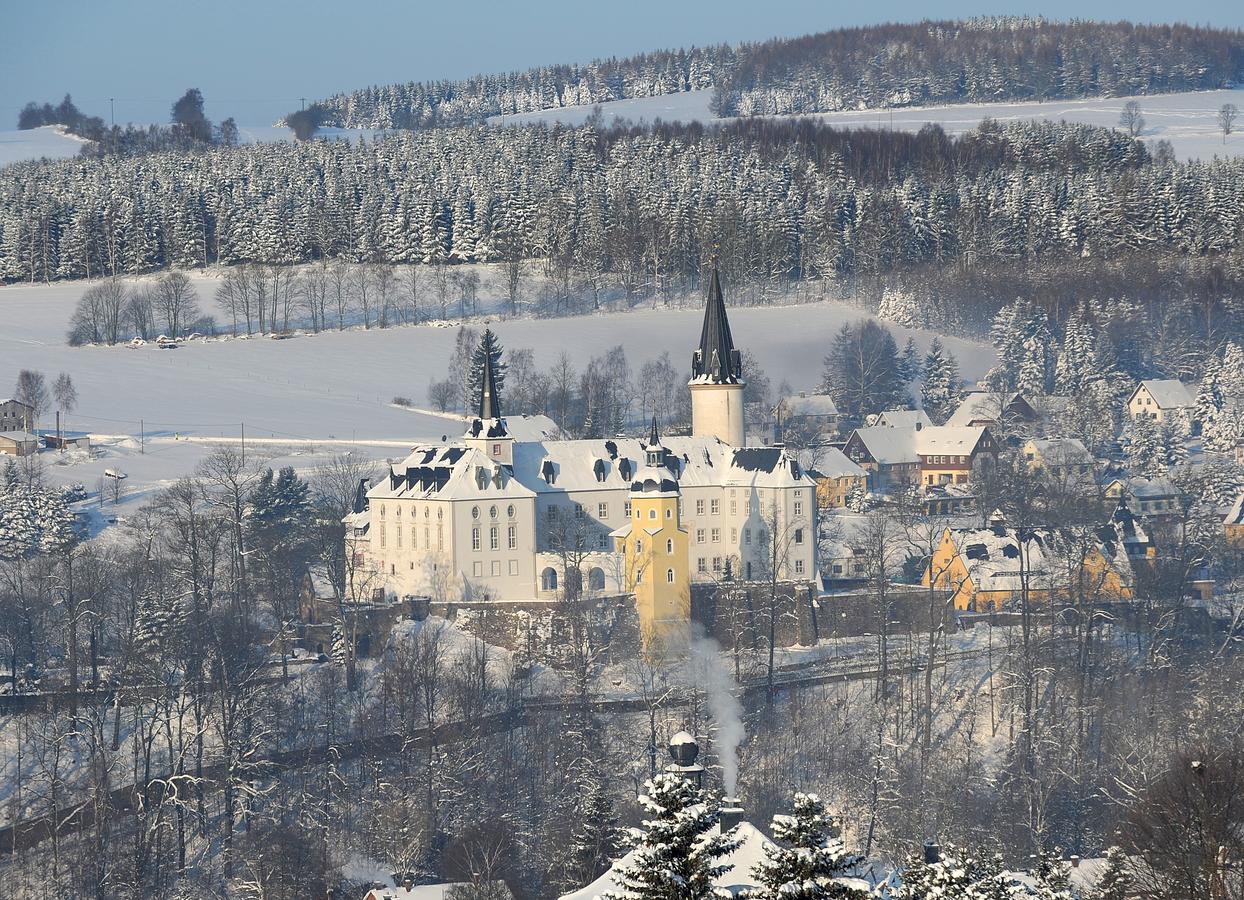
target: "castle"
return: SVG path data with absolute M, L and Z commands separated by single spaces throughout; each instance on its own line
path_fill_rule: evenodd
M 552 601 L 566 596 L 634 594 L 644 636 L 661 638 L 689 621 L 691 583 L 722 581 L 811 581 L 816 574 L 816 485 L 791 454 L 779 447 L 745 447 L 742 359 L 734 345 L 716 270 L 711 278 L 700 341 L 693 353 L 690 382 L 693 418 L 691 437 L 661 437 L 655 414 L 645 439 L 621 437 L 607 440 L 516 440 L 508 430 L 491 358 L 485 360 L 473 417 L 462 440 L 418 446 L 361 495 L 356 511 L 346 518 L 348 546 L 359 583 L 386 596 L 460 597 L 501 601 Z

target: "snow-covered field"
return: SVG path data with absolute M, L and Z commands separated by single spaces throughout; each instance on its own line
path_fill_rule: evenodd
M 313 447 L 326 454 L 369 443 L 371 455 L 399 456 L 406 444 L 461 434 L 461 419 L 392 405 L 393 396 L 410 397 L 416 406 L 426 405 L 428 383 L 445 377 L 453 354 L 456 328 L 428 326 L 334 332 L 276 341 L 266 338 L 186 343 L 175 350 L 140 347 L 69 347 L 65 341 L 66 324 L 85 283 L 0 287 L 0 396 L 7 394 L 22 368 L 42 370 L 50 380 L 63 370 L 73 377 L 79 392 L 78 409 L 68 420 L 69 429 L 113 436 L 112 450 L 161 481 L 186 473 L 206 451 L 204 440 L 238 438 L 242 422 L 252 447 Z M 621 343 L 633 370 L 667 351 L 676 368 L 685 366 L 701 328 L 700 310 L 659 308 L 561 319 L 517 319 L 491 322 L 506 348 L 533 348 L 536 365 L 547 370 L 564 350 L 577 368 Z M 830 337 L 845 322 L 861 317 L 862 311 L 841 303 L 825 302 L 781 307 L 744 307 L 730 311 L 736 343 L 754 352 L 775 388 L 785 379 L 798 390 L 816 387 Z M 978 379 L 993 363 L 993 352 L 982 344 L 951 337 L 943 341 L 958 356 L 965 379 Z M 160 455 L 138 455 L 122 438 L 139 434 L 140 422 Z M 93 491 L 98 459 L 79 475 L 56 466 L 57 480 L 81 480 Z M 201 274 L 192 276 L 205 306 L 210 306 L 216 278 Z M 890 326 L 901 345 L 911 333 L 923 349 L 934 335 Z M 144 478 L 134 477 L 129 486 L 136 490 Z
M 0 131 L 0 166 L 19 161 L 42 158 L 57 159 L 77 156 L 85 141 L 65 132 L 62 126 L 44 126 L 33 129 Z
M 1244 132 L 1238 128 L 1224 143 L 1216 121 L 1217 110 L 1226 102 L 1244 109 L 1244 88 L 1229 90 L 1046 102 L 979 104 L 826 113 L 811 116 L 834 126 L 888 128 L 914 131 L 933 121 L 951 134 L 972 130 L 985 116 L 1001 121 L 1051 119 L 1117 128 L 1121 109 L 1132 98 L 1140 104 L 1145 121 L 1143 140 L 1169 140 L 1180 158 L 1212 159 L 1215 155 L 1244 155 Z M 599 105 L 606 124 L 617 118 L 651 122 L 658 118 L 668 121 L 721 121 L 710 112 L 711 89 L 665 96 L 615 101 Z M 593 106 L 576 106 L 491 118 L 492 124 L 522 124 L 534 122 L 581 124 L 592 114 Z
M 43 158 L 56 159 L 77 156 L 86 140 L 64 132 L 63 126 L 44 126 L 39 128 L 24 130 L 0 130 L 0 166 L 20 161 Z M 251 143 L 294 140 L 293 133 L 287 127 L 271 125 L 254 125 L 250 126 L 239 126 L 239 138 L 242 143 Z M 331 139 L 338 138 L 358 139 L 371 137 L 384 132 L 378 129 L 349 129 L 325 128 L 316 133 L 319 137 Z

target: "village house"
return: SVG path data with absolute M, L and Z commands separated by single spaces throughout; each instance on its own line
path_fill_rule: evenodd
M 872 487 L 886 493 L 905 484 L 926 487 L 967 484 L 978 459 L 986 459 L 996 462 L 998 448 L 986 427 L 925 426 L 918 420 L 909 427 L 881 425 L 867 426 L 854 430 L 844 447 L 845 456 L 873 475 Z
M 1039 412 L 1021 393 L 1015 392 L 1004 393 L 980 390 L 966 392 L 960 403 L 945 424 L 956 427 L 991 427 L 996 429 L 1000 426 L 1015 423 L 1033 424 L 1039 420 Z
M 801 390 L 797 395 L 782 398 L 773 409 L 775 421 L 775 436 L 778 441 L 787 441 L 787 434 L 798 435 L 804 443 L 810 443 L 831 438 L 837 434 L 840 416 L 832 398 L 825 394 L 809 394 Z
M 1007 526 L 1000 513 L 995 513 L 986 528 L 946 529 L 922 581 L 949 592 L 956 610 L 986 611 L 1004 609 L 1026 601 L 1034 605 L 1046 605 L 1053 599 L 1078 598 L 1094 602 L 1129 601 L 1133 596 L 1132 565 L 1119 522 L 1112 520 L 1087 533 L 1074 529 L 1046 528 L 1018 529 Z
M 860 490 L 867 491 L 867 472 L 851 460 L 838 448 L 824 445 L 800 452 L 797 457 L 807 473 L 816 483 L 817 504 L 820 509 L 844 508 L 853 493 Z
M 1159 423 L 1186 415 L 1194 405 L 1194 398 L 1187 385 L 1177 379 L 1144 380 L 1134 389 L 1127 402 L 1127 409 L 1133 419 L 1147 418 Z
M 1182 512 L 1183 494 L 1170 478 L 1149 478 L 1137 476 L 1128 478 L 1116 477 L 1104 484 L 1102 493 L 1104 498 L 1111 503 L 1125 502 L 1134 512 L 1146 518 L 1157 519 L 1176 517 Z
M 1228 546 L 1236 550 L 1244 550 L 1244 492 L 1236 499 L 1225 516 L 1223 522 L 1224 538 Z
M 30 405 L 15 399 L 0 399 L 0 432 L 16 431 L 21 432 L 32 432 L 34 428 L 34 410 Z
M 0 454 L 22 457 L 35 454 L 38 450 L 39 441 L 37 436 L 25 431 L 12 430 L 0 432 Z
M 1082 484 L 1087 487 L 1094 484 L 1095 461 L 1081 440 L 1073 438 L 1054 438 L 1050 439 L 1029 439 L 1022 447 L 1023 457 L 1031 471 L 1061 484 Z

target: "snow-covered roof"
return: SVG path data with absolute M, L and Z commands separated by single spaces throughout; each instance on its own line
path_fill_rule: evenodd
M 1159 499 L 1177 497 L 1180 492 L 1173 482 L 1167 478 L 1149 478 L 1137 476 L 1127 479 L 1127 490 L 1138 499 Z
M 1095 461 L 1081 440 L 1074 438 L 1055 438 L 1051 439 L 1030 439 L 1025 446 L 1025 451 L 1034 453 L 1047 463 L 1056 465 L 1077 464 L 1090 464 Z
M 933 455 L 969 455 L 973 453 L 987 430 L 984 426 L 928 426 L 915 432 L 915 449 L 918 455 L 924 456 Z
M 535 415 L 505 416 L 505 425 L 507 433 L 516 441 L 536 441 L 555 440 L 563 436 L 562 431 L 550 417 L 540 414 Z
M 1059 556 L 1065 552 L 1076 555 L 1080 536 L 1066 529 L 1050 528 L 1034 529 L 1023 549 L 1023 566 L 1021 566 L 1021 550 L 1016 531 L 1000 523 L 981 528 L 948 530 L 978 591 L 1016 592 L 1023 589 L 1021 570 L 1026 569 L 1029 589 L 1043 590 L 1063 581 L 1066 576 L 1066 562 Z M 1125 584 L 1130 583 L 1132 572 L 1118 523 L 1112 521 L 1096 529 L 1096 537 L 1099 550 Z
M 0 398 L 0 405 L 4 405 L 9 403 L 13 403 L 24 407 L 28 409 L 32 409 L 31 405 L 14 398 Z
M 752 869 L 766 858 L 765 848 L 775 846 L 762 832 L 749 822 L 744 821 L 735 827 L 735 836 L 740 839 L 740 844 L 735 850 L 717 862 L 731 866 L 726 872 L 714 879 L 714 885 L 729 892 L 731 896 L 740 897 L 744 892 L 757 888 Z M 632 850 L 618 860 L 604 873 L 594 881 L 579 890 L 563 895 L 559 900 L 593 900 L 611 891 L 623 891 L 617 880 L 617 874 L 633 863 L 637 850 Z
M 785 410 L 787 418 L 792 418 L 806 416 L 823 416 L 830 417 L 838 415 L 838 410 L 831 396 L 823 394 L 800 394 L 783 398 L 781 404 Z
M 1002 412 L 1018 399 L 1019 395 L 1015 393 L 1003 394 L 987 391 L 972 391 L 966 394 L 946 423 L 947 426 L 967 426 L 974 422 L 997 422 Z
M 1224 525 L 1239 525 L 1244 524 L 1244 492 L 1234 502 L 1224 518 Z
M 882 411 L 873 418 L 873 424 L 898 428 L 907 428 L 914 429 L 918 427 L 923 428 L 930 427 L 932 423 L 927 414 L 923 409 L 908 410 L 904 409 Z
M 387 477 L 382 477 L 366 492 L 369 501 L 388 498 L 437 500 L 496 499 L 533 496 L 533 492 L 512 476 L 506 467 L 494 461 L 481 451 L 459 445 L 429 445 L 415 447 L 405 460 L 390 467 Z
M 441 884 L 418 885 L 408 889 L 401 887 L 389 887 L 373 888 L 367 895 L 365 900 L 445 900 L 455 888 L 466 888 L 470 886 L 462 883 L 439 883 Z
M 913 426 L 899 427 L 884 425 L 874 425 L 857 429 L 855 433 L 864 444 L 870 455 L 880 464 L 891 465 L 919 462 L 919 456 L 940 455 L 971 455 L 976 449 L 987 429 L 983 426 L 960 427 L 942 426 L 925 426 L 917 429 Z
M 11 440 L 20 443 L 25 443 L 39 440 L 37 436 L 28 432 L 16 430 L 0 432 L 0 438 Z
M 798 451 L 797 458 L 803 467 L 815 476 L 830 478 L 849 477 L 864 477 L 865 471 L 836 447 L 823 446 L 815 448 Z
M 1189 407 L 1193 405 L 1194 399 L 1188 387 L 1181 381 L 1177 379 L 1143 380 L 1133 393 L 1132 399 L 1141 388 L 1145 388 L 1153 398 L 1159 409 L 1176 409 Z
M 918 455 L 915 449 L 915 430 L 908 428 L 900 429 L 882 425 L 860 427 L 853 433 L 864 445 L 871 457 L 881 465 L 893 465 L 918 462 Z

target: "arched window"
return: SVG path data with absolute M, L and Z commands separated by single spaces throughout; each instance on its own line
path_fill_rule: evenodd
M 603 571 L 600 567 L 594 567 L 589 572 L 588 582 L 589 590 L 596 591 L 601 591 L 605 589 L 605 575 Z
M 672 515 L 673 511 L 672 508 L 667 508 L 666 511 L 666 518 L 668 519 L 672 519 Z
M 673 544 L 672 539 L 667 539 L 667 551 L 666 549 L 667 554 L 673 554 Z
M 673 568 L 668 568 L 666 575 L 667 579 L 667 583 L 673 584 L 675 581 L 675 576 Z
M 558 582 L 556 570 L 551 567 L 546 567 L 541 574 L 541 591 L 556 591 Z
M 657 519 L 657 512 L 655 508 L 649 510 L 649 519 Z
M 385 516 L 385 505 L 381 503 L 380 508 L 380 517 L 383 519 Z

